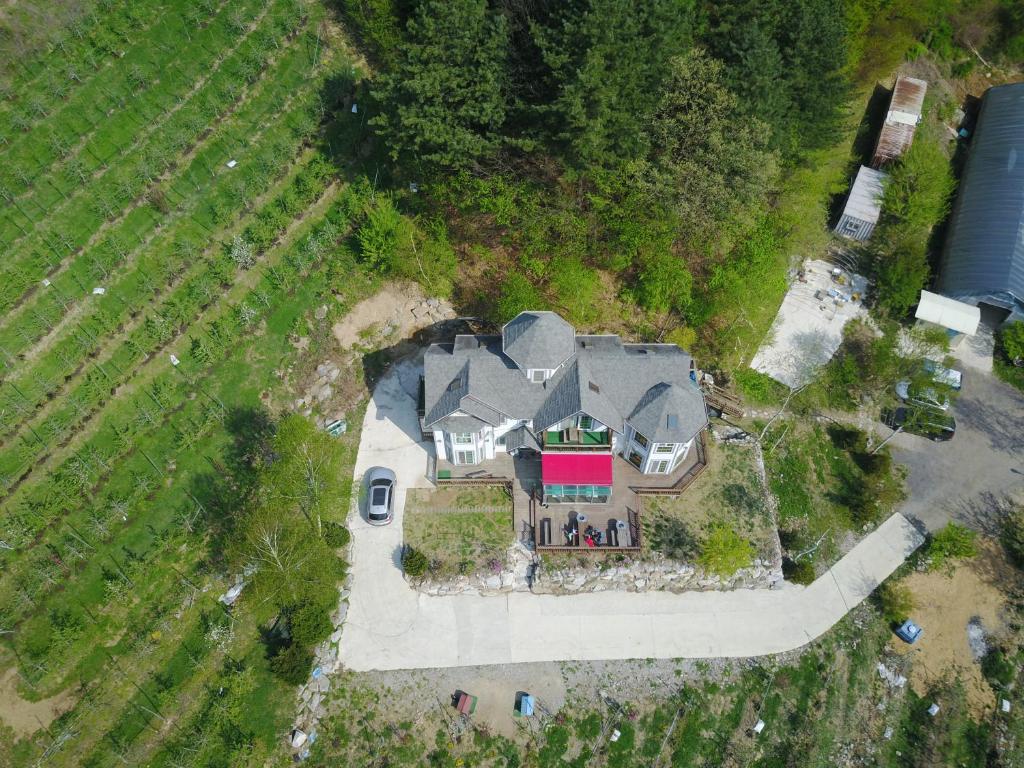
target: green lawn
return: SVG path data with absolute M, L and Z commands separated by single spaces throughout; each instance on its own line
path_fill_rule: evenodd
M 514 540 L 511 499 L 503 488 L 496 486 L 450 486 L 432 490 L 411 490 L 407 497 L 403 528 L 405 543 L 424 553 L 433 563 L 432 572 L 439 577 L 495 570 L 504 562 L 507 550 Z
M 767 502 L 765 490 L 756 466 L 756 455 L 752 447 L 724 445 L 709 438 L 707 447 L 708 467 L 679 497 L 644 496 L 642 520 L 644 550 L 660 553 L 675 560 L 692 561 L 699 557 L 711 532 L 718 526 L 725 526 L 753 545 L 756 557 L 771 559 L 777 545 L 776 533 Z

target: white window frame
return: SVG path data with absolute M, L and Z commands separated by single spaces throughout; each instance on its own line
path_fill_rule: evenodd
M 649 467 L 650 467 L 649 472 L 656 474 L 666 474 L 670 471 L 671 465 L 671 461 L 667 459 L 660 459 L 651 461 Z
M 654 445 L 653 454 L 670 454 L 674 452 L 676 447 L 675 444 L 669 444 L 659 443 Z
M 533 383 L 542 383 L 546 380 L 547 376 L 546 370 L 540 369 L 534 369 L 530 371 L 530 381 Z
M 456 449 L 454 452 L 454 457 L 455 461 L 453 463 L 457 465 L 473 465 L 477 463 L 476 456 L 476 451 L 475 448 L 467 450 Z M 463 457 L 468 457 L 472 460 L 463 460 Z
M 453 445 L 474 445 L 474 433 L 469 433 L 452 433 L 452 441 Z

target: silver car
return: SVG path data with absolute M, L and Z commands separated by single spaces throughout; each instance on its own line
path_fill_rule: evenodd
M 899 381 L 895 388 L 896 394 L 899 399 L 910 404 L 925 408 L 947 411 L 951 405 L 949 399 L 945 394 L 941 393 L 930 387 L 919 387 L 908 381 Z
M 368 496 L 367 503 L 367 521 L 373 525 L 387 525 L 392 521 L 394 497 L 396 486 L 396 476 L 392 470 L 381 467 L 375 467 L 369 471 L 367 481 Z

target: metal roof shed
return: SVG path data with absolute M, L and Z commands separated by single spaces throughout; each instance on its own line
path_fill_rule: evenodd
M 880 217 L 884 182 L 888 175 L 883 172 L 861 165 L 852 187 L 842 214 L 834 230 L 838 235 L 860 241 L 865 241 L 869 239 Z
M 970 304 L 986 303 L 1009 311 L 1011 319 L 1024 319 L 1024 82 L 990 88 L 985 94 L 951 220 L 937 287 L 945 295 Z
M 980 321 L 980 311 L 978 307 L 927 291 L 922 290 L 919 304 L 915 316 L 919 320 L 936 324 L 955 332 L 971 336 L 975 335 Z
M 912 143 L 917 125 L 920 123 L 927 86 L 925 81 L 908 77 L 898 77 L 891 95 L 889 109 L 879 135 L 871 163 L 872 167 L 877 168 L 902 156 Z

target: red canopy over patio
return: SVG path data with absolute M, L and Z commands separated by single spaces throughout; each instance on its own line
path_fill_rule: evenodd
M 543 453 L 542 458 L 542 481 L 544 485 L 561 484 L 572 484 L 610 486 L 612 482 L 612 455 L 604 453 Z

